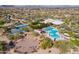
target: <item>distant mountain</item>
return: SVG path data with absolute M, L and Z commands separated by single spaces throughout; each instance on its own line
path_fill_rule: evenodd
M 23 8 L 72 8 L 76 7 L 79 8 L 79 5 L 0 5 L 0 7 L 16 7 L 20 8 L 18 7 Z
M 14 7 L 14 5 L 1 5 L 1 7 Z

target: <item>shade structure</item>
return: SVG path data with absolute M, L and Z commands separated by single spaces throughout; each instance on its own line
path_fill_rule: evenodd
M 44 23 L 51 23 L 55 20 L 49 18 L 45 20 Z
M 64 23 L 63 21 L 59 20 L 54 20 L 52 23 L 56 25 L 60 25 Z

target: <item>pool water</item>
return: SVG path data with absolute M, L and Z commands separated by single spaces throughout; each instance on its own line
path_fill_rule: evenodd
M 60 39 L 59 31 L 56 29 L 50 26 L 50 27 L 45 28 L 44 31 L 48 33 L 51 37 L 58 40 L 59 39 Z

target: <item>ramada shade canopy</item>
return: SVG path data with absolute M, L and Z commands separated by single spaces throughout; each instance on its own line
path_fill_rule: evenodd
M 64 23 L 63 21 L 59 20 L 54 20 L 52 23 L 56 25 L 60 25 Z

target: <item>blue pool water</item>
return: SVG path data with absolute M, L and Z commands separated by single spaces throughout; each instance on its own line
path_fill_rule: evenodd
M 58 40 L 60 38 L 59 33 L 60 32 L 56 29 L 50 26 L 50 27 L 45 28 L 44 31 L 48 33 L 51 37 Z

